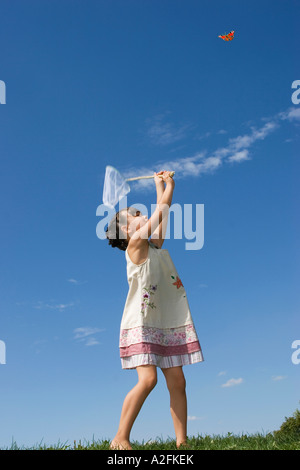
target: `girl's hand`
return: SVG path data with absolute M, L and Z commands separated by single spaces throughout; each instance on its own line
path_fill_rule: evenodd
M 157 173 L 154 173 L 155 177 L 154 175 L 154 180 L 156 185 L 161 185 L 162 182 L 163 184 L 163 178 L 160 176 L 157 175 L 163 175 L 164 171 L 161 171 Z
M 163 174 L 163 181 L 167 184 L 171 184 L 174 188 L 175 184 L 174 179 L 169 175 L 173 172 L 168 171 L 164 171 Z

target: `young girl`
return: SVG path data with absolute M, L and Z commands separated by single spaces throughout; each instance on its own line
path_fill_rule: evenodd
M 189 308 L 185 289 L 167 249 L 162 249 L 166 228 L 169 208 L 171 204 L 175 183 L 169 172 L 154 173 L 157 195 L 157 207 L 149 220 L 138 211 L 132 208 L 124 209 L 116 214 L 106 230 L 110 245 L 125 251 L 129 289 L 122 317 L 120 335 L 120 356 L 123 369 L 136 369 L 138 374 L 138 382 L 125 398 L 122 409 L 118 432 L 110 444 L 110 449 L 132 449 L 129 440 L 132 426 L 146 398 L 157 383 L 157 367 L 160 367 L 165 377 L 170 396 L 170 407 L 175 430 L 177 447 L 185 445 L 187 437 L 187 403 L 185 387 L 186 384 L 182 366 L 203 361 L 202 353 Z

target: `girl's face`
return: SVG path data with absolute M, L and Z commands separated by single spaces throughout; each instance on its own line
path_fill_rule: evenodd
M 129 235 L 131 236 L 134 232 L 138 230 L 147 223 L 148 219 L 147 216 L 142 215 L 140 211 L 132 207 L 130 207 L 127 212 Z

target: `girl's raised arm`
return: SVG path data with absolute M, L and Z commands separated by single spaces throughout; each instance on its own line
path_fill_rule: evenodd
M 132 238 L 135 239 L 147 240 L 155 231 L 160 224 L 161 223 L 163 227 L 167 228 L 166 227 L 168 219 L 169 209 L 171 205 L 172 201 L 173 193 L 175 185 L 174 179 L 167 174 L 164 178 L 165 183 L 166 181 L 166 186 L 153 214 L 144 226 L 143 226 L 133 234 Z M 157 234 L 154 238 L 154 240 L 158 240 Z M 163 242 L 163 239 L 159 244 Z
M 157 204 L 159 203 L 161 198 L 163 194 L 165 189 L 163 177 L 162 176 L 164 172 L 162 171 L 161 171 L 157 173 L 154 173 L 154 180 L 156 187 L 157 200 Z
M 166 232 L 167 228 L 168 218 L 167 215 L 162 222 L 162 217 L 160 217 L 160 222 L 156 229 L 152 232 L 150 241 L 160 248 L 161 248 L 164 242 Z M 167 172 L 162 171 L 160 172 L 155 174 L 154 180 L 156 185 L 157 201 L 158 205 L 163 195 L 165 189 L 164 182 L 164 178 L 161 176 L 163 175 L 167 176 Z

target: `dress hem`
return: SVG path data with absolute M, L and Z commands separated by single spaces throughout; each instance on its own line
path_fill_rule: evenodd
M 192 353 L 179 355 L 169 356 L 162 356 L 155 354 L 138 354 L 133 356 L 127 357 L 122 357 L 121 360 L 122 369 L 134 369 L 139 366 L 146 365 L 153 365 L 161 368 L 161 369 L 188 365 L 204 361 L 203 355 L 201 351 L 197 351 Z

